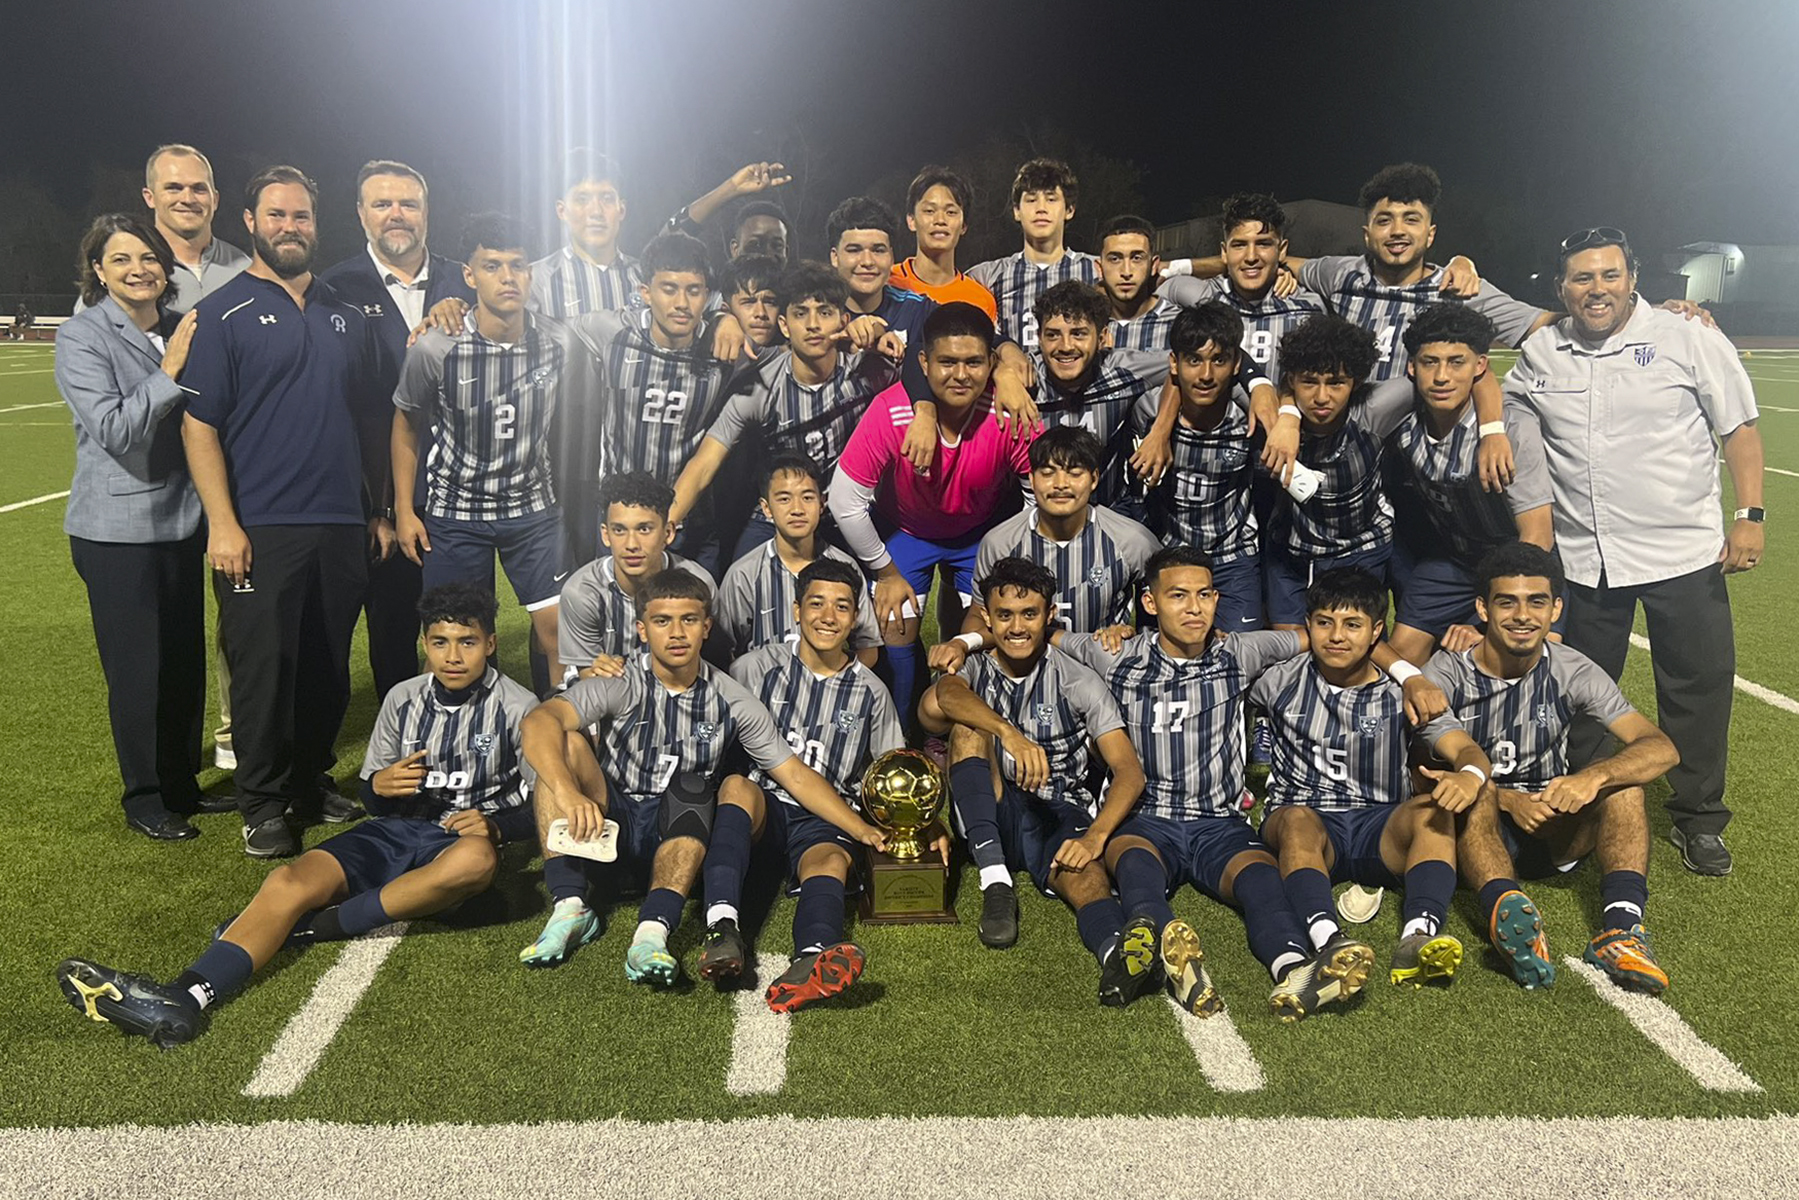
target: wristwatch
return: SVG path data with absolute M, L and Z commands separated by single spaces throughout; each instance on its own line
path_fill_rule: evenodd
M 1765 509 L 1758 506 L 1738 508 L 1734 515 L 1736 520 L 1747 520 L 1759 524 L 1765 522 Z

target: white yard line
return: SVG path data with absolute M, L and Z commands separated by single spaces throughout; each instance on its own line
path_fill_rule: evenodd
M 406 931 L 407 922 L 395 922 L 345 944 L 340 958 L 319 980 L 305 1005 L 292 1017 L 241 1094 L 261 1098 L 290 1096 L 302 1085 Z
M 1736 689 L 1767 704 L 1792 714 L 1799 715 L 1799 701 L 1738 675 L 1733 677 Z M 1651 651 L 1651 641 L 1642 635 L 1633 632 L 1630 636 L 1631 645 L 1646 651 Z
M 0 506 L 0 514 L 7 513 L 48 502 L 68 497 L 70 494 L 67 490 L 48 494 L 33 498 Z
M 1706 1042 L 1670 1007 L 1658 999 L 1625 990 L 1614 985 L 1602 970 L 1568 954 L 1563 959 L 1563 965 L 1590 984 L 1604 1001 L 1621 1012 L 1637 1030 L 1705 1088 L 1712 1091 L 1759 1093 L 1764 1089 L 1717 1049 Z
M 749 987 L 738 991 L 733 998 L 734 1014 L 730 1063 L 726 1078 L 726 1089 L 733 1096 L 771 1095 L 782 1091 L 786 1079 L 790 1016 L 769 1009 L 762 987 Z M 752 953 L 746 964 L 746 971 L 753 976 L 757 974 L 757 956 Z
M 1265 1075 L 1252 1052 L 1231 1021 L 1227 1012 L 1220 1012 L 1208 1018 L 1199 1018 L 1188 1012 L 1170 996 L 1164 995 L 1207 1082 L 1216 1092 L 1237 1093 L 1260 1091 L 1265 1085 Z
M 23 404 L 0 408 L 0 415 L 21 411 L 46 408 L 63 407 L 62 401 L 54 402 Z

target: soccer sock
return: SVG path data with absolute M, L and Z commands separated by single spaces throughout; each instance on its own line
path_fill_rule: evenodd
M 917 684 L 919 647 L 916 642 L 903 645 L 885 645 L 885 656 L 892 696 L 900 712 L 901 724 L 911 730 L 915 723 L 914 690 Z
M 189 968 L 176 978 L 171 986 L 188 993 L 203 1010 L 216 1001 L 227 999 L 242 990 L 254 971 L 250 954 L 232 941 L 215 940 Z
M 389 923 L 393 920 L 386 911 L 380 898 L 381 888 L 374 888 L 350 897 L 336 908 L 337 920 L 344 937 L 356 937 Z
M 1158 931 L 1175 918 L 1167 899 L 1167 873 L 1164 865 L 1154 853 L 1140 847 L 1132 847 L 1120 856 L 1116 865 L 1115 876 L 1122 910 L 1131 918 L 1142 916 L 1149 919 Z
M 735 804 L 717 804 L 712 834 L 703 865 L 704 896 L 708 905 L 707 924 L 715 920 L 712 909 L 729 906 L 729 916 L 735 919 L 751 854 L 752 824 L 749 812 Z
M 1628 930 L 1633 926 L 1643 924 L 1647 900 L 1647 882 L 1644 873 L 1632 871 L 1611 871 L 1601 878 L 1602 928 L 1606 930 Z
M 1303 868 L 1284 876 L 1283 885 L 1294 914 L 1305 924 L 1314 950 L 1322 948 L 1340 929 L 1329 878 L 1324 872 L 1313 868 Z
M 843 939 L 846 884 L 828 875 L 817 875 L 802 880 L 793 920 L 793 935 L 796 954 L 812 953 Z
M 1447 912 L 1456 882 L 1456 871 L 1447 861 L 1427 860 L 1410 867 L 1404 874 L 1404 897 L 1402 907 L 1402 938 L 1419 932 L 1435 937 Z
M 1102 965 L 1120 940 L 1124 917 L 1123 907 L 1116 898 L 1107 897 L 1089 903 L 1076 911 L 1077 928 L 1082 942 Z
M 671 932 L 678 927 L 686 899 L 678 892 L 668 888 L 652 888 L 645 897 L 639 909 L 639 937 L 643 932 L 644 923 L 652 922 L 660 924 L 666 932 Z
M 1510 891 L 1521 890 L 1517 880 L 1510 878 L 1501 878 L 1490 881 L 1479 889 L 1478 895 L 1479 909 L 1483 919 L 1484 928 L 1491 930 L 1495 910 L 1501 897 Z
M 992 866 L 1004 869 L 1004 851 L 1000 841 L 998 823 L 998 803 L 994 793 L 990 765 L 984 758 L 966 758 L 952 765 L 949 773 L 951 800 L 964 834 L 971 858 L 982 870 L 982 888 L 990 886 L 986 870 Z
M 1243 915 L 1249 945 L 1256 959 L 1264 965 L 1278 982 L 1290 968 L 1306 960 L 1310 955 L 1305 929 L 1293 910 L 1277 868 L 1270 863 L 1254 862 L 1240 870 L 1234 880 L 1233 888 L 1235 900 Z
M 545 860 L 543 869 L 544 879 L 553 903 L 570 898 L 577 899 L 585 903 L 590 883 L 581 859 L 569 856 L 559 856 Z

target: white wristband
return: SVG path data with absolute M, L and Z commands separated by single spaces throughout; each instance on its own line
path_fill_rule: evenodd
M 1503 421 L 1489 421 L 1478 425 L 1478 435 L 1482 438 L 1490 436 L 1506 434 L 1506 428 Z
M 1459 769 L 1462 771 L 1474 775 L 1483 784 L 1488 781 L 1488 775 L 1476 765 L 1472 764 L 1468 764 Z
M 1277 416 L 1291 415 L 1297 419 L 1302 418 L 1302 412 L 1295 404 L 1282 404 L 1277 410 Z
M 1411 679 L 1422 674 L 1421 670 L 1413 664 L 1403 659 L 1398 659 L 1387 670 L 1387 674 L 1392 681 L 1402 686 Z
M 982 634 L 977 632 L 957 635 L 953 640 L 962 644 L 971 652 L 979 651 L 983 648 L 985 640 Z

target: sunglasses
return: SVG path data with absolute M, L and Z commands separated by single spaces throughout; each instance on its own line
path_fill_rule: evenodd
M 1616 245 L 1624 248 L 1628 255 L 1629 247 L 1628 239 L 1622 230 L 1612 227 L 1596 227 L 1581 231 L 1562 240 L 1560 248 L 1564 256 L 1584 249 Z

